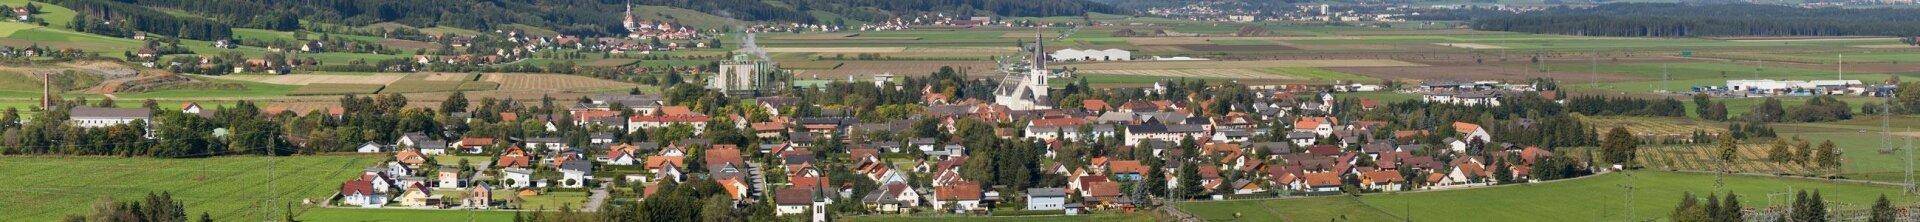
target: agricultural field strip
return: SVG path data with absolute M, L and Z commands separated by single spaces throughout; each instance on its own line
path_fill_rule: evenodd
M 1253 61 L 1148 61 L 1085 63 L 1061 66 L 1072 67 L 1081 70 L 1154 70 L 1177 69 L 1247 69 L 1293 67 L 1405 67 L 1428 66 L 1423 64 L 1395 60 L 1375 59 L 1337 59 L 1335 60 L 1275 60 Z
M 409 74 L 387 73 L 380 73 L 371 75 L 339 75 L 317 74 L 282 75 L 232 75 L 206 76 L 211 78 L 285 85 L 305 85 L 319 83 L 352 84 L 371 84 L 384 85 L 391 84 L 407 76 Z

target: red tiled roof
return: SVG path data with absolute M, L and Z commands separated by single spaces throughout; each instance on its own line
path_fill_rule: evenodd
M 645 165 L 646 169 L 658 169 L 670 164 L 676 167 L 684 167 L 684 156 L 648 156 L 645 161 Z
M 937 200 L 980 200 L 983 194 L 980 185 L 972 182 L 960 181 L 944 186 L 936 188 L 935 193 Z
M 365 180 L 363 176 L 363 179 L 350 180 L 343 183 L 340 188 L 339 192 L 343 195 L 357 194 L 368 195 L 374 194 L 373 184 L 369 180 Z
M 1480 126 L 1476 124 L 1463 122 L 1453 122 L 1452 125 L 1456 132 L 1464 133 L 1468 133 L 1480 130 Z
M 1140 161 L 1134 160 L 1128 160 L 1126 161 L 1110 161 L 1109 166 L 1109 171 L 1114 174 L 1127 173 L 1135 173 L 1137 174 L 1146 172 L 1146 168 L 1142 165 Z
M 1083 100 L 1081 104 L 1084 109 L 1092 111 L 1102 111 L 1111 110 L 1112 108 L 1110 104 L 1102 100 Z
M 1306 173 L 1304 176 L 1308 185 L 1316 187 L 1335 186 L 1339 186 L 1342 184 L 1339 172 L 1326 172 L 1324 173 Z
M 1382 170 L 1380 171 L 1371 171 L 1362 173 L 1362 177 L 1376 184 L 1383 184 L 1400 182 L 1404 181 L 1404 179 L 1398 170 Z

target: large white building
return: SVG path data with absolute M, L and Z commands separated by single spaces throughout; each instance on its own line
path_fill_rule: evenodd
M 1094 50 L 1090 49 L 1085 50 L 1073 49 L 1062 49 L 1053 52 L 1049 57 L 1054 61 L 1127 61 L 1131 60 L 1131 51 L 1116 49 Z
M 85 128 L 93 128 L 127 124 L 131 123 L 136 120 L 140 120 L 144 122 L 151 123 L 151 115 L 150 110 L 144 109 L 99 108 L 97 107 L 75 107 L 70 110 L 70 122 L 77 126 Z

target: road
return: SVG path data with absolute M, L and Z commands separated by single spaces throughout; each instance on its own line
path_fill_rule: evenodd
M 609 195 L 608 191 L 603 187 L 590 190 L 591 195 L 586 203 L 582 206 L 581 211 L 586 212 L 593 212 L 600 208 L 605 202 Z

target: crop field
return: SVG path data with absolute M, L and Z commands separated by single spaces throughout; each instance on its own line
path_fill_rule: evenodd
M 810 70 L 829 70 L 838 68 L 843 64 L 842 62 L 832 61 L 798 61 L 794 62 L 781 62 L 777 64 L 783 69 Z
M 425 73 L 423 74 L 414 74 L 423 76 L 419 79 L 429 81 L 475 81 L 479 76 L 478 74 L 460 73 Z
M 1887 63 L 1920 62 L 1920 53 L 1905 51 L 1896 51 L 1878 50 L 1872 51 L 1819 52 L 1734 52 L 1710 54 L 1706 57 L 1752 60 L 1810 63 L 1835 64 L 1844 60 L 1847 63 Z M 1912 46 L 1900 45 L 1906 47 Z
M 1249 69 L 1295 67 L 1388 67 L 1411 66 L 1426 66 L 1422 64 L 1392 60 L 1368 59 L 1350 59 L 1348 60 L 1283 60 L 1261 61 L 1142 61 L 1077 64 L 1071 66 L 1083 70 L 1124 70 L 1128 69 L 1139 70 L 1170 69 Z
M 892 53 L 905 52 L 907 47 L 769 47 L 762 50 L 771 53 Z
M 622 88 L 631 88 L 638 85 L 583 76 L 553 74 L 485 74 L 481 82 L 468 82 L 472 83 L 495 83 L 499 90 L 514 91 L 540 91 L 567 90 L 571 91 Z
M 1719 159 L 1720 151 L 1717 144 L 1698 144 L 1662 147 L 1642 147 L 1636 156 L 1635 161 L 1650 169 L 1694 171 L 1725 171 L 1747 173 L 1805 175 L 1812 176 L 1826 173 L 1830 170 L 1789 162 L 1773 162 L 1767 160 L 1767 150 L 1771 149 L 1771 144 L 1744 144 L 1737 146 L 1734 161 L 1723 164 Z
M 265 200 L 277 198 L 280 203 L 298 204 L 307 199 L 319 201 L 334 193 L 340 182 L 356 176 L 367 166 L 379 162 L 378 156 L 326 156 L 260 157 L 247 156 L 187 159 L 124 158 L 112 157 L 0 157 L 0 174 L 10 178 L 33 178 L 29 179 L 0 180 L 0 189 L 13 194 L 0 198 L 0 203 L 7 204 L 8 220 L 39 221 L 55 221 L 68 214 L 82 214 L 90 211 L 92 204 L 105 196 L 120 200 L 137 200 L 148 193 L 171 192 L 174 198 L 182 202 L 191 216 L 205 212 L 222 221 L 265 220 L 260 204 Z M 275 189 L 267 189 L 269 181 Z
M 1793 179 L 1734 175 L 1725 177 L 1724 186 L 1716 186 L 1716 175 L 1649 171 L 1613 173 L 1555 182 L 1459 190 L 1407 193 L 1374 194 L 1357 197 L 1334 196 L 1260 200 L 1216 201 L 1180 203 L 1174 206 L 1210 221 L 1396 221 L 1411 218 L 1417 220 L 1436 218 L 1473 218 L 1477 221 L 1580 221 L 1663 220 L 1685 191 L 1701 196 L 1715 191 L 1738 193 L 1744 207 L 1784 206 L 1784 200 L 1766 196 L 1792 189 L 1819 190 L 1828 201 L 1849 203 L 1851 207 L 1863 208 L 1880 195 L 1886 195 L 1896 203 L 1912 203 L 1914 198 L 1901 195 L 1898 187 Z M 1631 186 L 1635 188 L 1631 194 L 1622 186 Z M 1637 217 L 1627 219 L 1628 212 Z
M 1377 79 L 1364 76 L 1318 68 L 1306 67 L 1279 67 L 1277 68 L 1270 68 L 1262 69 L 1262 71 L 1273 74 L 1284 75 L 1299 79 L 1333 81 L 1373 81 Z
M 214 83 L 232 83 L 242 85 L 244 89 L 200 89 L 196 88 L 178 89 L 170 89 L 136 93 L 121 93 L 115 95 L 122 99 L 210 99 L 214 98 L 237 99 L 264 99 L 281 97 L 300 86 L 294 85 L 286 85 L 244 81 L 203 78 L 195 76 L 195 80 Z
M 1618 116 L 1588 116 L 1580 115 L 1580 119 L 1597 129 L 1609 129 L 1617 127 L 1623 127 L 1633 132 L 1636 136 L 1651 137 L 1691 137 L 1695 131 L 1705 132 L 1709 134 L 1717 135 L 1726 131 L 1725 126 L 1721 124 L 1682 118 L 1640 117 Z
M 330 83 L 319 83 L 304 85 L 289 92 L 288 95 L 293 96 L 326 95 L 371 94 L 379 92 L 385 86 L 374 84 L 352 84 Z
M 232 75 L 212 76 L 209 78 L 232 80 L 257 82 L 273 84 L 288 85 L 333 84 L 370 84 L 381 85 L 390 84 L 407 76 L 407 74 L 391 73 L 377 73 L 379 74 L 363 75 L 320 74 L 278 75 Z
M 1205 78 L 1238 79 L 1271 79 L 1294 80 L 1302 80 L 1291 76 L 1271 74 L 1249 69 L 1179 69 L 1177 70 L 1086 70 L 1080 72 L 1087 75 L 1121 75 L 1144 76 Z

